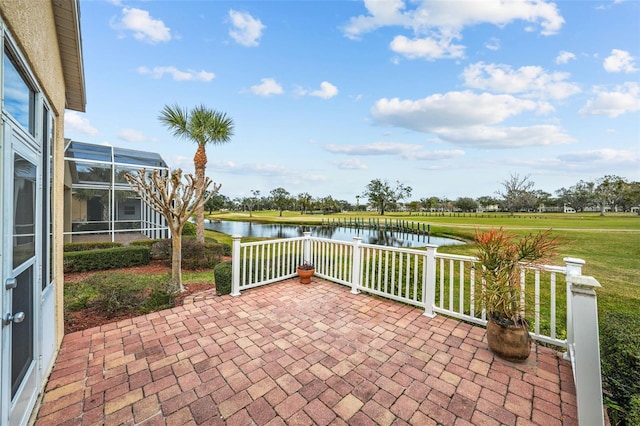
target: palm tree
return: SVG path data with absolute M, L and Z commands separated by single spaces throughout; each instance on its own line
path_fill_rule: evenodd
M 203 189 L 203 183 L 205 179 L 205 170 L 207 159 L 205 144 L 210 143 L 215 145 L 229 142 L 233 132 L 233 120 L 224 113 L 210 109 L 201 104 L 190 111 L 175 104 L 171 106 L 166 104 L 159 116 L 161 123 L 171 130 L 176 137 L 190 140 L 197 143 L 198 147 L 194 157 L 194 162 L 196 182 L 196 197 Z M 196 211 L 196 240 L 204 244 L 204 206 L 199 206 Z

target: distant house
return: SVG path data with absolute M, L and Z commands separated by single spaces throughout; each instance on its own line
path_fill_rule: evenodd
M 0 0 L 0 42 L 4 53 L 0 69 L 2 121 L 0 135 L 0 208 L 2 212 L 2 223 L 0 227 L 0 258 L 1 270 L 0 305 L 2 309 L 2 322 L 0 344 L 0 425 L 26 425 L 51 368 L 63 336 L 63 279 L 62 258 L 63 224 L 64 118 L 65 109 L 84 111 L 86 102 L 80 26 L 79 3 L 74 0 L 32 1 Z
M 484 212 L 498 212 L 499 210 L 499 206 L 498 204 L 495 204 L 491 205 L 479 206 L 477 212 L 481 213 Z
M 167 176 L 170 170 L 159 154 L 155 153 L 101 145 L 96 145 L 75 141 L 67 141 L 65 148 L 64 233 L 66 242 L 93 241 L 122 241 L 145 238 L 169 238 L 169 230 L 164 217 L 147 206 L 131 189 L 124 177 L 126 173 L 136 174 L 138 170 L 143 168 L 149 172 L 156 170 Z

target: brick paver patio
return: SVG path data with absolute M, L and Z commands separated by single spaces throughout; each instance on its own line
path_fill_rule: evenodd
M 575 392 L 570 364 L 549 348 L 536 346 L 527 363 L 515 364 L 496 359 L 487 348 L 484 329 L 441 316 L 431 319 L 422 315 L 422 310 L 366 294 L 352 295 L 349 288 L 314 278 L 311 285 L 301 285 L 294 279 L 243 292 L 242 297 L 217 296 L 212 292 L 202 293 L 180 307 L 67 335 L 52 372 L 37 418 L 36 425 L 181 425 L 185 424 L 230 425 L 403 425 L 482 425 L 577 424 Z

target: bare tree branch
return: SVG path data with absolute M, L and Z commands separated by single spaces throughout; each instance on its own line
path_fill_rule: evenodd
M 150 208 L 165 217 L 171 232 L 172 240 L 172 280 L 179 290 L 183 291 L 181 271 L 181 245 L 182 229 L 196 209 L 203 206 L 220 189 L 221 185 L 213 183 L 210 178 L 205 177 L 202 191 L 198 191 L 196 187 L 196 180 L 193 175 L 189 174 L 184 175 L 186 183 L 182 179 L 182 169 L 177 169 L 168 176 L 164 176 L 157 170 L 148 173 L 146 169 L 140 169 L 135 175 L 128 173 L 124 176 L 132 188 Z M 206 191 L 212 183 L 212 190 Z

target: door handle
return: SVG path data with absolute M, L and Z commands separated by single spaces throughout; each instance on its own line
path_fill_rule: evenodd
M 3 319 L 3 325 L 8 325 L 12 323 L 20 323 L 24 321 L 25 317 L 25 316 L 24 312 L 19 312 L 15 314 L 7 313 Z
M 8 290 L 15 289 L 17 286 L 17 282 L 16 278 L 12 278 L 7 278 L 5 281 L 5 289 Z

